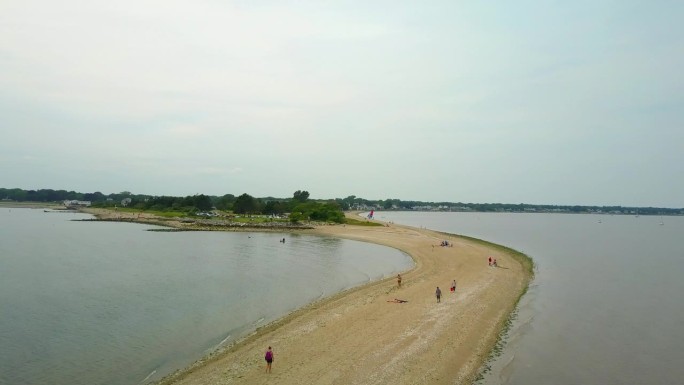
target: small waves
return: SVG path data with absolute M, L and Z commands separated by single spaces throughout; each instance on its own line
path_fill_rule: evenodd
M 156 368 L 155 370 L 154 370 L 146 376 L 143 380 L 138 383 L 141 385 L 147 383 L 153 375 L 154 376 L 157 372 Z
M 513 364 L 516 357 L 515 353 L 514 353 L 510 355 L 510 357 L 505 362 L 499 373 L 499 379 L 501 384 L 507 384 L 512 374 L 515 367 Z
M 222 346 L 223 345 L 230 339 L 232 335 L 230 334 L 228 334 L 219 344 L 218 346 Z

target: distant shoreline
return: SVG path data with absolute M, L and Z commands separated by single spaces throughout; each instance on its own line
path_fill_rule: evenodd
M 425 213 L 429 212 L 442 213 L 453 213 L 504 214 L 564 214 L 597 215 L 608 216 L 615 215 L 638 216 L 684 216 L 684 208 L 680 209 L 674 208 L 640 207 L 638 208 L 625 208 L 626 211 L 574 211 L 554 209 L 543 209 L 537 208 L 518 210 L 498 210 L 448 209 L 377 209 L 369 208 L 365 210 L 356 209 L 355 212 L 365 212 L 373 210 L 379 213 L 384 211 L 389 212 L 418 212 Z M 45 208 L 66 209 L 61 203 L 51 202 L 11 201 L 4 200 L 0 202 L 0 207 L 33 208 Z M 110 208 L 103 208 L 100 210 L 113 210 Z M 644 211 L 644 210 L 658 210 L 654 212 Z M 527 205 L 525 206 L 536 207 L 536 205 Z M 87 207 L 84 209 L 89 209 L 92 207 Z
M 29 202 L 7 201 L 0 201 L 0 207 L 15 208 L 20 208 L 43 209 L 67 209 L 63 205 L 58 203 L 40 202 Z

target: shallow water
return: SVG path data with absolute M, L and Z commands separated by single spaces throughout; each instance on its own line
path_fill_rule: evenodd
M 198 359 L 222 345 L 228 344 L 246 333 L 312 301 L 360 284 L 396 274 L 413 266 L 411 258 L 397 250 L 377 245 L 333 238 L 281 233 L 179 232 L 148 232 L 152 226 L 124 223 L 71 221 L 91 217 L 85 214 L 49 213 L 35 209 L 0 209 L 0 384 L 22 385 L 27 384 L 136 384 L 157 379 Z
M 517 319 L 511 331 L 503 354 L 491 363 L 491 369 L 480 384 L 491 385 L 604 384 L 680 384 L 684 375 L 684 300 L 681 294 L 684 290 L 684 217 L 621 216 L 554 214 L 520 214 L 375 212 L 378 219 L 480 238 L 511 247 L 527 254 L 535 260 L 536 277 L 520 303 Z

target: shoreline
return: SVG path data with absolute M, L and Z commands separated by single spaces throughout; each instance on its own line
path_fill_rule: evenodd
M 476 380 L 505 331 L 505 327 L 533 276 L 531 259 L 517 251 L 481 240 L 425 229 L 393 224 L 384 226 L 324 225 L 307 229 L 211 228 L 187 228 L 183 230 L 299 232 L 314 235 L 336 237 L 374 243 L 394 248 L 406 253 L 413 259 L 415 266 L 402 274 L 402 287 L 398 288 L 394 277 L 361 285 L 309 304 L 257 329 L 231 345 L 216 351 L 190 365 L 159 380 L 156 385 L 198 384 L 263 384 L 275 382 L 281 384 L 415 384 L 471 384 Z M 103 219 L 159 225 L 177 229 L 185 227 L 180 221 L 169 221 L 149 215 L 125 215 L 102 209 L 81 210 Z M 264 374 L 263 353 L 268 346 L 274 346 L 275 358 L 272 374 Z M 491 268 L 486 264 L 489 255 L 499 261 L 500 268 Z M 436 285 L 442 289 L 442 301 L 438 304 L 434 295 Z M 448 292 L 452 279 L 458 280 L 456 294 Z M 439 247 L 441 240 L 448 240 L 452 247 Z M 395 303 L 393 299 L 403 299 L 406 303 Z M 359 219 L 352 214 L 346 216 Z
M 63 209 L 64 207 L 63 205 L 58 203 L 44 202 L 27 202 L 21 201 L 23 202 L 11 201 L 0 201 L 0 208 L 17 208 L 40 209 Z

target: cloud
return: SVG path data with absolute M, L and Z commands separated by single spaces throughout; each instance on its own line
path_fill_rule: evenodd
M 77 166 L 82 179 L 108 185 L 112 191 L 144 189 L 194 193 L 200 187 L 219 192 L 236 189 L 256 195 L 288 195 L 304 187 L 317 196 L 353 194 L 358 196 L 471 201 L 521 201 L 573 203 L 576 197 L 640 201 L 631 185 L 637 178 L 672 191 L 671 202 L 681 202 L 681 183 L 671 178 L 682 159 L 680 126 L 684 123 L 682 100 L 684 56 L 680 47 L 684 32 L 676 16 L 682 5 L 636 7 L 629 3 L 512 4 L 505 2 L 486 4 L 439 1 L 428 4 L 383 1 L 339 3 L 136 1 L 3 2 L 0 10 L 0 152 L 17 169 L 5 183 L 64 184 Z M 594 185 L 609 174 L 613 183 L 599 191 Z M 633 154 L 641 154 L 639 167 L 635 167 Z M 559 175 L 573 180 L 559 184 Z M 21 159 L 27 153 L 41 159 Z
M 195 125 L 181 124 L 182 125 L 177 125 L 170 128 L 166 130 L 172 135 L 179 138 L 197 138 L 206 134 L 207 130 L 206 128 Z

